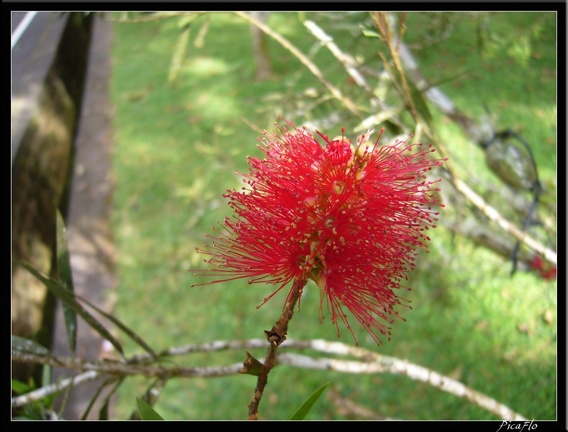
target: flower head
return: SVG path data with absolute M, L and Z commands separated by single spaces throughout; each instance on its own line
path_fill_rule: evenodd
M 246 277 L 250 283 L 275 284 L 275 289 L 265 302 L 291 281 L 307 282 L 310 278 L 320 287 L 321 295 L 319 316 L 322 320 L 326 308 L 339 331 L 339 320 L 352 332 L 345 309 L 351 313 L 379 344 L 379 334 L 390 336 L 390 325 L 398 315 L 394 308 L 404 301 L 396 293 L 413 267 L 418 248 L 424 248 L 429 239 L 423 232 L 433 226 L 437 213 L 432 208 L 441 206 L 426 172 L 444 161 L 428 158 L 434 149 L 400 141 L 390 145 L 378 146 L 378 138 L 373 144 L 365 134 L 354 143 L 342 135 L 332 139 L 318 132 L 324 143 L 323 147 L 307 129 L 295 127 L 289 122 L 291 128 L 283 127 L 271 135 L 266 131 L 259 147 L 265 154 L 264 158 L 249 157 L 250 172 L 243 176 L 246 186 L 239 190 L 230 190 L 224 195 L 235 214 L 220 225 L 210 247 L 199 251 L 209 255 L 210 272 L 221 276 L 216 282 Z
M 555 280 L 557 277 L 557 270 L 556 266 L 549 263 L 544 260 L 538 255 L 535 254 L 532 258 L 530 262 L 530 266 L 538 272 L 543 279 L 548 280 Z

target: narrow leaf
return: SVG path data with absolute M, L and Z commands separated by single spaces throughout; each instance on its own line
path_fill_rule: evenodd
M 74 292 L 72 273 L 69 256 L 66 229 L 61 213 L 57 209 L 56 216 L 56 244 L 57 266 L 57 279 L 62 286 L 72 292 Z M 75 311 L 67 304 L 63 302 L 63 308 L 64 318 L 70 350 L 75 354 L 77 335 L 77 316 Z
M 42 386 L 46 386 L 50 384 L 51 382 L 51 366 L 49 365 L 43 365 L 42 370 Z
M 108 418 L 108 414 L 109 404 L 111 403 L 111 399 L 125 379 L 124 375 L 118 379 L 115 386 L 108 392 L 105 398 L 103 405 L 100 410 L 99 413 L 99 420 L 107 420 Z
M 107 399 L 104 403 L 100 411 L 99 412 L 99 420 L 107 420 L 109 419 L 108 415 L 109 411 L 109 399 Z
M 361 30 L 364 36 L 371 37 L 376 37 L 380 38 L 381 36 L 375 31 L 368 29 L 361 25 L 360 26 Z
M 12 347 L 12 351 L 16 351 L 22 353 L 27 353 L 42 356 L 49 356 L 50 354 L 49 350 L 38 343 L 28 339 L 21 337 L 12 335 L 11 338 Z
M 303 420 L 309 412 L 315 403 L 319 398 L 325 389 L 330 383 L 328 382 L 321 387 L 312 394 L 296 411 L 289 420 Z
M 151 383 L 148 387 L 145 392 L 140 399 L 145 402 L 151 406 L 154 406 L 158 400 L 167 382 L 167 379 L 160 378 Z M 130 416 L 129 420 L 141 420 L 140 414 L 139 410 L 133 410 Z
M 87 420 L 88 416 L 89 416 L 90 412 L 99 396 L 107 385 L 111 384 L 118 380 L 114 377 L 111 377 L 100 384 L 94 394 L 91 398 L 87 407 L 81 416 L 81 420 Z M 101 415 L 99 411 L 99 420 L 106 420 L 109 418 L 101 418 Z M 104 407 L 100 410 L 104 409 Z
M 33 388 L 31 386 L 20 381 L 15 379 L 12 379 L 11 385 L 12 389 L 12 391 L 18 394 L 22 394 L 30 392 Z
M 83 313 L 89 315 L 87 311 L 76 301 L 79 300 L 85 303 L 113 323 L 123 331 L 135 342 L 155 359 L 159 358 L 153 350 L 142 338 L 124 324 L 117 318 L 105 312 L 85 299 L 77 295 L 58 291 L 63 297 L 60 297 L 57 293 L 53 293 L 65 303 L 70 302 L 76 306 L 70 306 L 74 311 L 77 307 L 81 309 Z M 50 279 L 41 276 L 41 274 L 27 263 L 22 263 L 23 266 L 30 271 L 43 282 Z M 123 353 L 122 348 L 117 348 L 113 340 L 108 339 L 122 355 Z M 88 318 L 86 318 L 79 312 L 80 315 L 92 326 Z M 56 280 L 51 282 L 57 285 Z M 97 320 L 91 316 L 91 320 Z M 114 341 L 120 345 L 115 338 Z M 103 327 L 103 331 L 107 331 Z M 57 290 L 57 287 L 52 287 Z
M 156 360 L 158 357 L 152 348 L 138 335 L 132 330 L 124 324 L 117 318 L 112 315 L 105 312 L 93 304 L 89 302 L 85 299 L 78 296 L 76 297 L 82 301 L 102 315 L 113 323 L 123 331 L 135 342 L 141 347 Z
M 57 415 L 60 418 L 62 418 L 64 414 L 65 408 L 67 405 L 68 400 L 69 402 L 69 397 L 71 393 L 73 386 L 74 385 L 70 385 L 65 388 L 65 389 L 63 393 L 63 397 L 59 405 L 59 411 Z M 56 393 L 51 396 L 56 397 Z
M 433 123 L 433 119 L 423 94 L 416 86 L 412 80 L 407 76 L 406 81 L 410 90 L 412 99 L 417 112 L 427 125 L 431 128 Z
M 172 60 L 168 76 L 168 83 L 173 83 L 181 69 L 182 65 L 186 52 L 189 39 L 190 31 L 190 26 L 188 23 L 182 30 L 177 44 L 172 57 Z
M 164 420 L 153 408 L 153 407 L 146 402 L 140 398 L 136 398 L 141 420 Z
M 22 261 L 21 265 L 25 268 L 43 283 L 53 294 L 64 302 L 78 314 L 96 331 L 104 338 L 108 340 L 124 358 L 124 353 L 121 345 L 115 337 L 95 318 L 90 314 L 77 302 L 73 293 L 63 287 L 56 281 L 45 277 L 32 266 Z

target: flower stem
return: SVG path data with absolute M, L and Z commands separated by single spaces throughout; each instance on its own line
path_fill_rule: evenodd
M 280 318 L 270 332 L 265 331 L 266 336 L 270 343 L 263 366 L 263 371 L 258 377 L 253 399 L 249 404 L 249 411 L 248 420 L 258 420 L 258 407 L 268 380 L 268 375 L 274 366 L 277 349 L 280 345 L 285 340 L 289 322 L 293 316 L 295 306 L 301 296 L 302 290 L 306 283 L 306 280 L 294 280 L 293 285 L 284 305 Z

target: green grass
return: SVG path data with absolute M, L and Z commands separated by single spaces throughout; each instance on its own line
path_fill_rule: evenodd
M 205 244 L 212 225 L 230 214 L 222 193 L 240 184 L 235 172 L 247 171 L 246 155 L 258 155 L 256 129 L 246 125 L 243 118 L 260 129 L 271 129 L 279 113 L 299 124 L 310 118 L 292 115 L 296 97 L 311 87 L 323 94 L 325 88 L 291 55 L 272 40 L 269 45 L 276 77 L 266 82 L 255 83 L 249 26 L 233 14 L 215 13 L 199 19 L 192 25 L 187 53 L 175 82 L 168 84 L 169 67 L 180 30 L 175 19 L 147 23 L 114 25 L 112 96 L 114 106 L 114 172 L 116 179 L 113 219 L 118 262 L 117 316 L 143 337 L 155 349 L 216 340 L 259 338 L 277 320 L 285 293 L 281 293 L 261 308 L 256 309 L 271 287 L 251 286 L 242 281 L 190 288 L 197 281 L 188 270 L 202 265 L 194 247 Z M 406 320 L 394 324 L 392 340 L 377 348 L 363 330 L 354 325 L 360 345 L 375 351 L 405 359 L 459 379 L 467 385 L 494 398 L 530 419 L 556 418 L 556 284 L 523 272 L 511 280 L 507 261 L 448 233 L 442 226 L 431 232 L 431 253 L 422 255 L 410 282 L 413 289 L 408 295 L 414 309 L 401 311 Z M 494 45 L 480 53 L 473 37 L 475 20 L 461 19 L 448 40 L 415 52 L 424 75 L 435 80 L 472 72 L 440 86 L 465 113 L 481 115 L 484 101 L 497 113 L 501 126 L 518 128 L 534 147 L 542 177 L 549 182 L 556 177 L 555 138 L 555 22 L 548 14 L 494 14 L 489 22 Z M 348 419 L 326 395 L 330 390 L 384 416 L 402 419 L 495 419 L 491 414 L 459 398 L 401 376 L 377 375 L 351 375 L 283 367 L 274 368 L 260 407 L 260 419 L 287 419 L 314 390 L 328 381 L 332 382 L 307 419 Z M 165 419 L 245 419 L 256 378 L 242 375 L 223 378 L 170 380 L 155 408 Z M 336 340 L 336 331 L 328 316 L 321 326 L 316 315 L 320 300 L 317 288 L 310 285 L 290 325 L 289 336 L 296 339 L 320 338 Z M 346 24 L 369 20 L 358 14 L 340 18 L 307 14 L 311 19 L 335 23 L 325 28 L 343 49 L 359 51 L 371 65 L 378 66 L 378 39 L 354 38 Z M 484 168 L 481 156 L 454 127 L 435 113 L 439 134 L 453 154 L 453 162 L 473 174 Z M 307 53 L 317 45 L 292 12 L 273 14 L 268 23 Z M 363 95 L 348 82 L 346 73 L 323 47 L 312 58 L 334 84 L 360 101 Z M 126 419 L 151 381 L 132 377 L 121 387 L 114 417 Z M 197 355 L 171 360 L 185 366 L 233 364 L 244 361 L 244 351 Z M 529 56 L 507 54 L 508 45 L 498 38 L 540 25 L 529 42 L 533 51 Z M 409 16 L 406 42 L 420 42 L 420 31 L 433 17 L 422 13 Z M 328 102 L 307 114 L 316 117 L 340 108 L 336 102 Z M 201 48 L 193 44 L 207 19 L 209 28 Z M 347 132 L 358 122 L 342 110 Z M 128 355 L 140 350 L 123 337 Z M 341 331 L 341 342 L 352 343 L 348 330 Z M 263 359 L 264 349 L 251 353 Z M 551 324 L 542 318 L 552 311 Z

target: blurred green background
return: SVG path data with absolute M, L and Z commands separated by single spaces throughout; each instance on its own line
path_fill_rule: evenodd
M 204 265 L 194 248 L 205 244 L 212 225 L 231 214 L 221 194 L 241 184 L 237 172 L 247 172 L 247 155 L 260 156 L 256 140 L 263 129 L 271 130 L 279 114 L 298 125 L 339 112 L 342 122 L 324 133 L 338 136 L 344 126 L 349 137 L 359 122 L 336 101 L 326 97 L 326 88 L 289 52 L 272 39 L 267 40 L 273 76 L 257 81 L 249 23 L 231 13 L 207 13 L 188 24 L 178 17 L 137 23 L 118 22 L 125 14 L 113 14 L 112 83 L 115 192 L 113 222 L 118 258 L 118 284 L 115 314 L 156 349 L 217 340 L 261 338 L 279 317 L 285 291 L 257 309 L 272 287 L 249 285 L 244 280 L 190 288 L 197 280 L 188 269 Z M 556 419 L 556 281 L 543 280 L 536 272 L 520 272 L 511 279 L 509 260 L 445 229 L 443 215 L 437 229 L 430 231 L 430 253 L 422 253 L 410 280 L 412 309 L 400 311 L 406 320 L 393 324 L 392 340 L 377 347 L 356 322 L 352 323 L 361 347 L 406 360 L 455 378 L 531 419 Z M 556 187 L 556 18 L 554 13 L 418 13 L 409 13 L 404 39 L 414 54 L 425 77 L 447 94 L 459 109 L 473 117 L 483 115 L 485 102 L 501 127 L 520 131 L 533 150 L 543 184 Z M 467 401 L 401 375 L 351 375 L 279 366 L 272 371 L 260 408 L 260 419 L 286 419 L 317 387 L 332 382 L 306 418 L 313 419 L 395 418 L 400 419 L 496 419 L 493 415 Z M 349 78 L 342 65 L 301 25 L 304 18 L 313 20 L 334 38 L 336 44 L 371 70 L 383 70 L 377 51 L 386 52 L 380 39 L 364 37 L 359 26 L 374 27 L 367 13 L 279 13 L 272 13 L 266 23 L 309 56 L 330 82 L 362 105 L 367 97 Z M 246 419 L 256 380 L 250 375 L 219 378 L 169 380 L 155 408 L 166 419 Z M 439 137 L 452 154 L 451 164 L 474 189 L 498 181 L 485 167 L 482 150 L 471 144 L 456 125 L 431 108 Z M 290 325 L 289 338 L 338 340 L 328 316 L 322 324 L 318 321 L 319 291 L 310 284 Z M 129 377 L 120 388 L 114 417 L 127 419 L 151 380 Z M 226 365 L 244 361 L 244 352 L 223 352 L 172 358 L 169 362 L 185 366 Z M 340 400 L 347 399 L 369 412 L 368 417 L 348 410 Z M 138 353 L 140 349 L 123 336 L 128 355 Z M 340 342 L 354 343 L 347 329 L 342 331 Z M 262 360 L 265 349 L 250 352 Z M 141 18 L 148 14 L 128 14 L 127 18 Z M 555 203 L 554 189 L 547 199 Z

